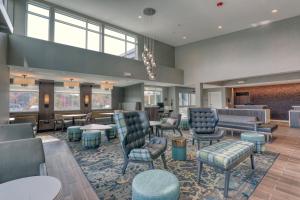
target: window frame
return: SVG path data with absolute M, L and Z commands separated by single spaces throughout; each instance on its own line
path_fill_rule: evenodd
M 52 19 L 51 7 L 49 5 L 31 0 L 26 2 L 26 9 L 25 26 L 25 32 L 27 37 L 33 38 L 35 37 L 32 37 L 28 36 L 28 14 L 29 14 L 46 19 L 48 20 L 48 39 L 45 41 L 50 41 L 51 35 L 51 17 Z M 49 17 L 43 16 L 45 15 L 40 15 L 40 14 L 29 11 L 28 6 L 29 8 L 29 4 L 45 9 L 48 9 L 49 13 Z M 38 39 L 40 38 L 36 38 L 34 39 Z

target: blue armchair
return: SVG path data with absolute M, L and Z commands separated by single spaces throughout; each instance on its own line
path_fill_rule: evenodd
M 161 157 L 163 161 L 164 167 L 167 168 L 166 164 L 165 155 L 165 151 L 167 147 L 167 138 L 156 137 L 152 138 L 147 144 L 144 137 L 148 135 L 149 127 L 149 121 L 145 112 L 121 112 L 114 114 L 114 118 L 116 123 L 120 141 L 121 143 L 124 156 L 124 162 L 122 172 L 124 175 L 129 162 L 133 162 L 148 163 L 150 169 L 154 169 L 153 161 L 159 157 Z

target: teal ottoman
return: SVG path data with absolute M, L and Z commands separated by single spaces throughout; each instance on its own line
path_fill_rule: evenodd
M 180 123 L 180 127 L 179 125 L 180 129 L 184 130 L 188 130 L 189 129 L 188 118 L 182 118 Z
M 79 141 L 81 139 L 82 135 L 82 130 L 80 128 L 82 127 L 78 126 L 71 126 L 67 128 L 67 133 L 69 142 L 70 141 Z
M 133 179 L 132 188 L 132 200 L 178 200 L 180 195 L 180 189 L 179 182 L 176 176 L 168 171 L 160 170 L 154 169 L 156 170 L 150 170 L 143 172 L 139 174 Z
M 110 124 L 108 125 L 112 127 L 112 129 L 105 130 L 105 134 L 107 138 L 108 141 L 112 139 L 115 139 L 117 136 L 117 128 L 115 124 Z
M 179 160 L 183 161 L 186 160 L 186 139 L 183 137 L 176 137 L 172 139 L 172 156 L 173 160 Z
M 250 142 L 254 144 L 255 144 L 255 152 L 260 153 L 264 151 L 265 151 L 265 136 L 262 134 L 250 132 L 245 132 L 241 134 L 241 140 L 244 141 Z
M 82 133 L 82 146 L 85 148 L 98 148 L 100 146 L 101 140 L 101 132 L 96 130 L 92 130 L 90 131 L 86 131 Z

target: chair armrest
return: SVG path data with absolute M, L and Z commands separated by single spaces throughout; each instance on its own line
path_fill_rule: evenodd
M 39 168 L 40 176 L 47 176 L 48 175 L 47 172 L 46 164 L 45 163 L 41 163 Z

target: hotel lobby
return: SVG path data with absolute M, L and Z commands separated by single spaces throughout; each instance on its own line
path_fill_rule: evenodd
M 300 14 L 300 0 L 256 0 L 248 1 L 218 0 L 190 1 L 170 0 L 122 0 L 84 0 L 0 0 L 0 200 L 196 200 L 220 200 L 224 199 L 243 200 L 295 200 L 300 199 Z

